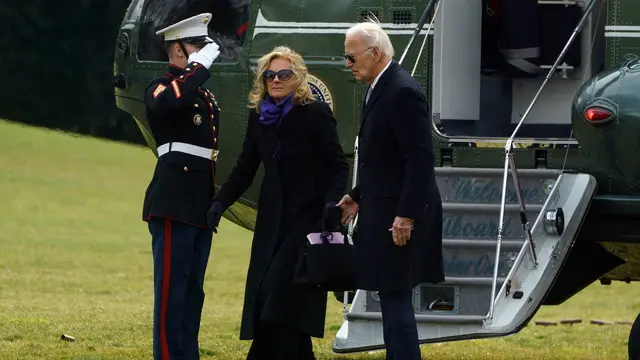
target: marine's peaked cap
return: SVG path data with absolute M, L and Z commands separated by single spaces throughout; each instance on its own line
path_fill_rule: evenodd
M 167 27 L 156 32 L 156 35 L 164 35 L 165 41 L 169 41 L 176 40 L 199 37 L 207 37 L 207 40 L 211 40 L 208 37 L 208 25 L 211 19 L 212 15 L 211 13 L 203 13 L 183 20 Z

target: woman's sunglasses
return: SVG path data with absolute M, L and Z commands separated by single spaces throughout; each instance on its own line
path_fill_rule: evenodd
M 275 77 L 277 76 L 280 81 L 286 81 L 290 79 L 294 74 L 295 73 L 291 70 L 287 69 L 283 69 L 276 72 L 275 72 L 271 70 L 265 70 L 263 74 L 263 78 L 268 82 L 270 82 L 274 81 Z

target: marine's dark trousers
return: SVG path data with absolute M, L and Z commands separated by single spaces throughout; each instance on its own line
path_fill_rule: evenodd
M 180 222 L 161 218 L 154 218 L 148 221 L 149 230 L 152 236 L 152 244 L 154 268 L 154 310 L 153 333 L 153 351 L 155 360 L 190 360 L 199 359 L 198 335 L 204 299 L 203 283 L 212 241 L 212 230 L 190 226 Z
M 411 297 L 411 291 L 404 292 L 379 292 L 379 296 L 383 321 L 383 336 L 386 347 L 386 360 L 419 360 L 421 359 L 416 322 Z

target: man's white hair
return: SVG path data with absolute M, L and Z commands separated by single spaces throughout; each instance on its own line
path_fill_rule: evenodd
M 384 59 L 389 60 L 395 55 L 393 46 L 387 33 L 381 28 L 377 19 L 373 14 L 370 14 L 364 22 L 358 23 L 347 30 L 346 35 L 352 35 L 359 34 L 367 47 L 374 46 L 379 48 Z

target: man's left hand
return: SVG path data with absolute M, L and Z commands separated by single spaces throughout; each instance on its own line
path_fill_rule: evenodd
M 413 220 L 411 219 L 396 216 L 392 226 L 388 231 L 392 231 L 393 239 L 394 243 L 399 246 L 404 246 L 409 239 L 410 239 L 413 228 Z

